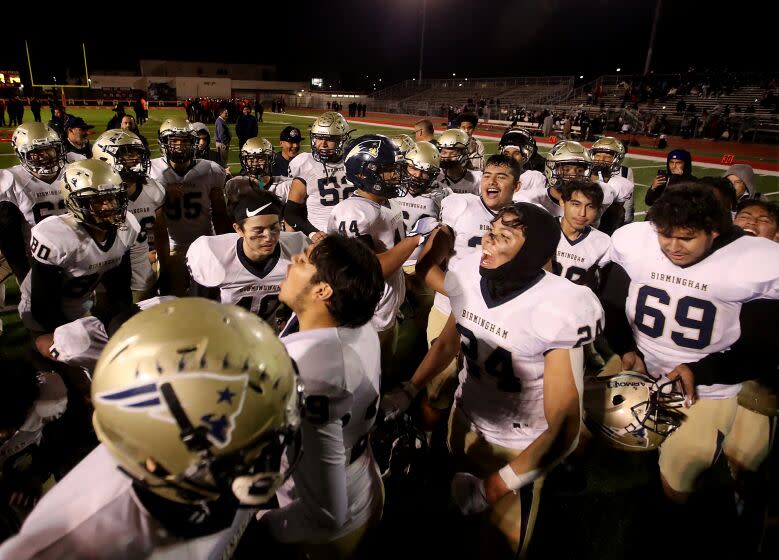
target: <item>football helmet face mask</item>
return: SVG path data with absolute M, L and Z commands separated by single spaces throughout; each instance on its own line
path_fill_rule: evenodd
M 546 157 L 545 170 L 548 186 L 558 188 L 565 182 L 577 177 L 589 179 L 592 171 L 592 161 L 589 152 L 580 143 L 573 141 L 561 141 L 554 145 Z
M 347 122 L 341 114 L 336 112 L 326 112 L 319 116 L 310 127 L 312 155 L 316 161 L 325 164 L 339 163 L 343 158 L 345 146 L 350 140 L 351 131 Z M 332 142 L 335 146 L 329 146 Z
M 210 144 L 210 133 L 206 125 L 201 122 L 190 123 L 198 138 L 194 157 L 202 159 L 207 159 L 209 154 Z
M 242 173 L 256 177 L 267 176 L 271 175 L 271 168 L 274 156 L 274 149 L 271 143 L 267 139 L 259 137 L 254 137 L 246 141 L 240 151 L 240 159 L 242 167 Z
M 625 148 L 621 141 L 613 137 L 602 137 L 594 143 L 590 149 L 590 154 L 593 161 L 593 168 L 592 173 L 594 177 L 599 173 L 603 176 L 603 180 L 607 181 L 612 176 L 619 175 L 625 155 Z
M 603 438 L 611 445 L 623 450 L 644 451 L 655 449 L 680 425 L 685 415 L 679 410 L 684 404 L 685 397 L 683 393 L 673 390 L 671 382 L 659 384 L 649 376 L 634 372 L 626 371 L 608 378 L 586 378 L 584 392 L 585 423 L 594 434 Z
M 112 129 L 101 134 L 92 146 L 93 158 L 107 162 L 126 181 L 138 181 L 143 179 L 148 173 L 150 166 L 150 160 L 148 152 L 139 137 L 128 130 Z
M 79 222 L 103 229 L 112 229 L 124 225 L 128 203 L 126 186 L 118 172 L 106 162 L 95 159 L 86 159 L 67 164 L 64 171 L 60 189 L 67 208 Z
M 388 137 L 376 134 L 368 134 L 355 139 L 350 143 L 345 160 L 346 174 L 347 180 L 362 190 L 369 193 L 386 198 L 394 198 L 403 195 L 401 179 L 403 160 L 398 150 Z
M 185 503 L 211 502 L 232 492 L 243 504 L 256 505 L 267 502 L 290 473 L 281 470 L 281 458 L 286 446 L 297 441 L 303 395 L 290 357 L 270 327 L 255 315 L 236 306 L 224 305 L 200 298 L 181 298 L 149 308 L 128 320 L 108 342 L 95 369 L 92 385 L 93 422 L 97 435 L 127 475 L 152 492 L 167 499 Z
M 405 168 L 403 166 L 402 179 L 406 192 L 416 197 L 424 193 L 431 187 L 437 176 L 440 170 L 440 157 L 438 149 L 431 143 L 425 141 L 416 143 L 414 147 L 405 154 Z
M 14 131 L 11 142 L 13 149 L 23 167 L 35 176 L 52 177 L 58 174 L 66 162 L 65 149 L 62 140 L 56 131 L 43 123 L 34 122 L 20 125 Z
M 499 142 L 499 153 L 505 153 L 506 148 L 513 147 L 519 149 L 522 159 L 521 163 L 524 166 L 537 151 L 537 145 L 535 140 L 532 135 L 523 129 L 510 129 L 504 133 Z
M 415 147 L 415 142 L 409 135 L 405 134 L 395 135 L 389 138 L 403 156 L 409 151 Z
M 168 162 L 183 163 L 194 160 L 198 141 L 198 135 L 187 120 L 179 117 L 174 117 L 164 120 L 160 126 L 158 136 L 161 151 Z
M 441 169 L 449 169 L 465 165 L 469 159 L 468 150 L 470 139 L 466 133 L 458 128 L 445 131 L 440 137 L 438 141 L 440 156 L 440 165 Z

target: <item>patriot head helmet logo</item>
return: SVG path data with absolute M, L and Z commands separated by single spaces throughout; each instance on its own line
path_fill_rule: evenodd
M 209 442 L 217 448 L 223 448 L 229 445 L 236 425 L 235 420 L 242 410 L 249 379 L 248 375 L 223 375 L 207 373 L 179 373 L 168 375 L 163 375 L 153 381 L 141 382 L 136 386 L 118 391 L 97 393 L 95 397 L 104 405 L 116 407 L 124 411 L 148 415 L 158 420 L 175 424 L 176 422 L 159 387 L 167 383 L 172 385 L 189 420 L 196 427 L 201 426 L 207 429 Z M 216 380 L 218 389 L 208 394 L 196 390 L 200 379 Z
M 357 144 L 352 148 L 347 156 L 349 158 L 354 156 L 360 153 L 368 153 L 374 158 L 378 156 L 380 145 L 380 140 L 374 139 L 363 141 Z

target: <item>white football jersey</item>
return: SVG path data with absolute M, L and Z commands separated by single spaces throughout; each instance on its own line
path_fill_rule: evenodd
M 93 371 L 101 353 L 108 341 L 106 326 L 97 318 L 93 316 L 86 316 L 57 327 L 54 332 L 52 344 L 49 350 L 53 357 L 58 361 Z M 137 302 L 139 309 L 144 310 L 163 302 L 177 299 L 173 296 L 157 296 Z
M 535 170 L 527 169 L 520 176 L 520 191 L 517 193 L 524 193 L 531 197 L 536 193 L 544 193 L 546 190 L 546 178 L 543 173 Z
M 336 164 L 327 164 L 327 172 L 324 164 L 316 161 L 310 153 L 300 153 L 290 162 L 289 171 L 291 177 L 301 180 L 306 186 L 306 196 L 307 219 L 319 231 L 327 231 L 329 217 L 334 207 L 354 194 L 357 188 L 347 181 L 345 167 L 343 162 Z
M 469 160 L 472 168 L 476 170 L 483 171 L 485 163 L 485 148 L 483 144 L 479 139 L 471 138 L 468 149 Z
M 276 492 L 281 509 L 270 511 L 266 516 L 274 535 L 282 541 L 328 542 L 347 534 L 367 522 L 373 512 L 380 507 L 382 496 L 380 475 L 368 443 L 368 435 L 375 421 L 380 391 L 380 348 L 377 334 L 370 324 L 357 328 L 334 328 L 318 329 L 290 334 L 281 339 L 298 368 L 306 397 L 306 411 L 301 428 L 303 455 L 291 478 Z M 346 510 L 345 523 L 336 530 L 332 528 L 332 510 Z
M 281 199 L 283 203 L 287 202 L 289 193 L 293 179 L 285 177 L 273 177 L 272 183 L 266 189 L 273 193 Z
M 553 264 L 553 272 L 577 284 L 584 285 L 594 272 L 594 270 L 604 267 L 610 260 L 611 240 L 609 236 L 591 227 L 587 226 L 576 240 L 571 241 L 561 229 L 559 242 Z
M 236 233 L 200 237 L 190 247 L 187 253 L 187 265 L 194 280 L 202 286 L 219 288 L 221 303 L 238 305 L 258 315 L 265 320 L 270 320 L 279 303 L 278 296 L 280 289 L 280 283 L 284 280 L 293 255 L 302 253 L 310 242 L 309 238 L 301 232 L 288 233 L 281 232 L 276 252 L 264 265 L 262 269 L 247 259 L 242 246 L 242 238 Z
M 440 221 L 441 217 L 441 206 L 443 199 L 452 192 L 447 188 L 434 188 L 425 193 L 417 196 L 406 194 L 405 196 L 392 199 L 393 203 L 401 209 L 404 225 L 407 232 L 411 230 L 420 218 L 425 217 L 431 217 Z M 404 266 L 413 266 L 416 262 L 421 251 L 422 246 L 416 248 L 409 258 L 404 264 Z
M 481 254 L 481 240 L 484 234 L 489 231 L 496 214 L 485 206 L 480 196 L 468 194 L 454 194 L 445 198 L 442 204 L 442 223 L 449 225 L 455 231 L 454 254 L 450 256 L 447 265 L 447 270 L 452 270 L 458 267 L 463 258 L 473 253 Z M 451 312 L 448 298 L 436 292 L 433 305 L 446 316 Z
M 130 478 L 122 473 L 104 445 L 99 445 L 45 495 L 26 519 L 18 534 L 5 541 L 0 547 L 0 558 L 19 560 L 54 560 L 79 558 L 140 560 L 148 558 L 163 559 L 205 559 L 210 557 L 230 528 L 196 539 L 184 540 L 169 533 L 149 513 L 135 495 Z
M 63 295 L 62 308 L 65 315 L 71 321 L 83 316 L 91 306 L 91 296 L 104 273 L 118 266 L 135 241 L 139 231 L 139 224 L 132 214 L 127 213 L 124 227 L 116 229 L 101 248 L 71 213 L 47 218 L 32 228 L 30 248 L 33 258 L 44 264 L 53 265 L 63 270 Z M 27 326 L 36 330 L 42 330 L 31 318 L 31 277 L 29 273 L 22 283 L 19 311 Z
M 779 299 L 779 245 L 767 239 L 743 236 L 717 250 L 698 263 L 685 267 L 675 266 L 660 249 L 657 235 L 650 222 L 635 222 L 619 229 L 613 234 L 611 260 L 624 268 L 631 280 L 625 309 L 637 346 L 643 354 L 648 372 L 655 378 L 663 377 L 680 364 L 695 362 L 709 354 L 726 350 L 740 337 L 739 313 L 743 303 L 756 299 Z M 701 398 L 730 398 L 738 393 L 740 385 L 698 386 L 698 393 Z
M 406 237 L 401 210 L 390 200 L 384 205 L 371 201 L 366 198 L 355 195 L 336 206 L 331 213 L 326 231 L 331 234 L 338 234 L 355 238 L 365 236 L 370 237 L 373 243 L 374 252 L 381 253 L 390 249 Z M 405 280 L 401 267 L 391 277 L 386 279 L 384 293 L 376 308 L 372 322 L 375 329 L 380 332 L 385 330 L 394 324 L 398 311 L 405 298 Z
M 17 206 L 24 216 L 27 223 L 31 226 L 41 222 L 44 218 L 55 215 L 64 214 L 66 210 L 64 200 L 60 191 L 63 169 L 52 183 L 48 183 L 35 177 L 21 165 L 17 165 L 10 168 L 0 170 L 0 201 L 8 201 Z
M 76 161 L 79 161 L 87 159 L 84 155 L 74 152 L 70 151 L 66 153 L 66 163 L 72 163 Z
M 151 163 L 150 176 L 163 186 L 167 194 L 165 203 L 167 223 L 171 250 L 185 251 L 194 240 L 203 235 L 213 235 L 212 211 L 210 195 L 213 189 L 222 189 L 225 184 L 226 175 L 224 169 L 214 162 L 198 159 L 190 169 L 183 176 L 176 173 L 168 164 L 164 158 L 154 158 Z
M 154 226 L 156 219 L 156 212 L 165 203 L 165 192 L 161 185 L 151 178 L 147 177 L 145 184 L 140 185 L 134 200 L 128 197 L 128 212 L 132 214 L 139 223 L 140 231 L 136 240 L 131 249 L 132 278 L 131 287 L 133 291 L 146 291 L 154 284 L 155 278 L 148 256 L 149 251 L 154 245 Z
M 504 302 L 493 302 L 486 291 L 482 291 L 482 279 L 479 273 L 480 254 L 472 254 L 465 258 L 456 270 L 447 272 L 445 283 L 460 336 L 464 365 L 459 375 L 459 385 L 455 396 L 457 404 L 481 434 L 492 443 L 513 449 L 522 450 L 532 443 L 547 427 L 543 396 L 544 354 L 552 349 L 574 349 L 590 342 L 602 331 L 603 311 L 595 294 L 589 289 L 544 272 L 537 281 L 518 295 Z M 581 396 L 583 368 L 573 373 Z
M 617 175 L 610 178 L 607 184 L 614 192 L 616 202 L 622 203 L 625 210 L 625 214 L 624 223 L 629 223 L 633 221 L 634 215 L 634 202 L 633 198 L 635 186 L 633 182 L 624 177 Z
M 466 170 L 465 174 L 458 180 L 454 181 L 447 176 L 442 169 L 433 185 L 442 188 L 449 188 L 453 193 L 460 194 L 470 194 L 479 195 L 481 191 L 481 185 L 482 171 L 478 170 Z

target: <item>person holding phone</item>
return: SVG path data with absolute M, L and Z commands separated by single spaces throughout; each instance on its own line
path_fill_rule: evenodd
M 647 206 L 651 206 L 663 193 L 668 186 L 672 184 L 684 181 L 693 181 L 697 180 L 692 174 L 692 158 L 689 151 L 682 149 L 675 149 L 668 153 L 666 169 L 659 169 L 657 174 L 645 196 L 645 202 Z

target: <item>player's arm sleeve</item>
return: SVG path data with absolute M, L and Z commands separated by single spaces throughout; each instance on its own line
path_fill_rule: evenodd
M 267 521 L 272 536 L 280 542 L 299 542 L 312 537 L 316 533 L 329 533 L 343 526 L 347 519 L 348 511 L 348 498 L 346 480 L 346 460 L 341 419 L 337 419 L 320 425 L 304 424 L 301 428 L 304 452 L 318 459 L 318 478 L 321 482 L 323 491 L 319 493 L 317 500 L 296 499 L 284 507 L 270 511 L 262 520 Z
M 602 271 L 602 278 L 599 289 L 598 294 L 604 312 L 606 327 L 604 333 L 608 343 L 613 351 L 621 356 L 630 351 L 635 351 L 636 347 L 631 328 L 625 310 L 625 303 L 628 298 L 628 291 L 630 283 L 630 279 L 623 267 L 611 261 Z
M 726 351 L 713 353 L 694 363 L 685 364 L 694 372 L 696 385 L 735 384 L 751 379 L 775 375 L 779 366 L 779 355 L 774 348 L 779 336 L 779 300 L 756 300 L 742 305 L 739 319 L 741 330 L 740 338 Z
M 61 267 L 51 264 L 42 262 L 34 258 L 31 263 L 31 294 L 30 298 L 32 317 L 48 332 L 52 332 L 59 326 L 68 322 L 62 307 L 64 279 L 64 272 Z
M 131 282 L 132 274 L 130 252 L 129 249 L 124 255 L 119 265 L 103 274 L 101 282 L 105 288 L 107 297 L 107 304 L 103 310 L 97 316 L 105 325 L 109 324 L 112 318 L 132 307 L 133 303 L 132 299 Z
M 295 178 L 292 182 L 286 203 L 284 209 L 284 220 L 297 230 L 309 235 L 319 230 L 311 224 L 307 217 L 307 211 L 305 203 L 306 193 L 306 184 L 299 178 Z

